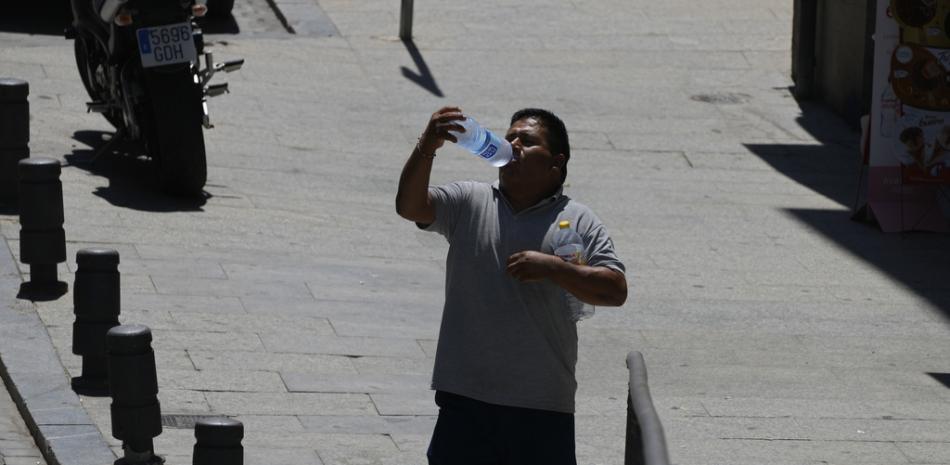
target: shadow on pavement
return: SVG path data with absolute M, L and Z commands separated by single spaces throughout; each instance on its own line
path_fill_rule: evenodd
M 850 221 L 850 212 L 841 210 L 788 209 L 788 213 L 818 234 L 833 241 L 841 248 L 887 275 L 939 310 L 946 321 L 950 324 L 950 282 L 947 278 L 950 274 L 950 236 L 920 232 L 897 234 L 884 234 L 876 226 Z M 878 301 L 876 296 L 867 296 L 867 302 Z
M 72 16 L 68 0 L 35 0 L 19 1 L 5 0 L 0 5 L 0 32 L 23 33 L 45 35 L 54 35 L 63 36 L 66 28 L 72 21 Z
M 859 143 L 860 135 L 847 125 L 840 117 L 821 105 L 809 102 L 799 102 L 802 114 L 797 120 L 798 124 L 817 139 L 822 145 L 764 144 L 746 144 L 747 148 L 776 170 L 805 186 L 845 207 L 853 208 L 858 190 L 861 163 Z
M 402 40 L 415 64 L 419 72 L 417 73 L 404 66 L 400 67 L 403 76 L 438 97 L 444 96 L 424 59 L 412 40 Z
M 62 281 L 58 281 L 54 284 L 39 284 L 28 281 L 21 283 L 17 297 L 18 299 L 29 300 L 32 302 L 48 302 L 57 300 L 68 292 L 68 283 Z
M 90 148 L 86 149 L 78 148 L 65 156 L 68 165 L 108 179 L 110 186 L 98 188 L 92 193 L 116 206 L 142 211 L 157 212 L 203 211 L 202 207 L 211 196 L 205 192 L 200 198 L 188 198 L 171 196 L 161 191 L 155 168 L 151 160 L 145 157 L 141 148 L 131 144 L 116 144 L 97 157 L 96 153 L 108 144 L 113 134 L 101 131 L 77 131 L 72 138 Z
M 950 322 L 950 246 L 950 236 L 942 234 L 920 233 L 886 234 L 874 225 L 852 221 L 852 210 L 864 193 L 858 190 L 868 188 L 858 180 L 861 172 L 860 134 L 849 127 L 827 107 L 809 102 L 799 102 L 803 114 L 798 119 L 799 124 L 819 141 L 822 145 L 759 144 L 746 146 L 749 150 L 782 174 L 841 205 L 841 210 L 787 209 L 787 213 L 814 231 L 903 285 L 940 310 L 946 321 Z
M 949 389 L 950 389 L 950 373 L 927 373 L 936 380 Z
M 834 201 L 843 207 L 852 208 L 856 199 L 860 166 L 856 148 L 843 147 L 835 144 L 823 145 L 761 144 L 745 144 L 747 149 L 758 156 L 777 171 L 784 174 L 800 184 Z
M 240 34 L 240 29 L 238 23 L 232 15 L 229 14 L 223 17 L 219 16 L 213 16 L 201 18 L 197 21 L 198 26 L 201 28 L 203 33 L 210 34 Z

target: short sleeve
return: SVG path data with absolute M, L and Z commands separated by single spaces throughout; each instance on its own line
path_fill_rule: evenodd
M 592 211 L 582 206 L 582 210 L 578 216 L 578 233 L 582 236 L 585 246 L 585 255 L 587 264 L 591 266 L 603 266 L 625 274 L 625 266 L 616 254 L 613 242 L 606 228 L 599 218 Z
M 600 224 L 588 232 L 584 240 L 586 247 L 587 264 L 591 266 L 602 266 L 612 269 L 621 273 L 625 273 L 625 267 L 617 255 L 614 249 L 614 245 L 604 226 Z
M 435 221 L 428 225 L 418 223 L 419 227 L 427 231 L 437 232 L 448 238 L 453 234 L 463 207 L 471 196 L 473 182 L 464 181 L 451 183 L 434 187 L 430 187 L 428 191 L 435 210 Z

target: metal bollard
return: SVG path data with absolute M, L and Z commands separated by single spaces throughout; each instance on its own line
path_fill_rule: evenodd
M 76 255 L 77 268 L 73 288 L 74 312 L 76 319 L 73 325 L 72 344 L 72 353 L 82 356 L 82 375 L 72 379 L 72 385 L 75 391 L 86 395 L 106 395 L 108 391 L 108 375 L 106 349 L 106 334 L 112 328 L 119 325 L 118 317 L 120 313 L 120 275 L 117 269 L 119 262 L 119 254 L 115 250 L 103 248 L 89 248 L 78 251 Z
M 20 206 L 20 261 L 30 265 L 30 287 L 44 289 L 59 286 L 57 278 L 57 264 L 66 261 L 65 234 L 63 228 L 64 218 L 62 185 L 59 179 L 61 169 L 59 160 L 45 158 L 29 158 L 18 161 Z
M 29 86 L 26 81 L 10 78 L 0 78 L 0 202 L 15 205 L 18 197 L 17 164 L 21 159 L 29 157 L 29 106 L 28 102 Z
M 153 438 L 162 433 L 160 406 L 157 398 L 158 388 L 154 353 L 150 346 L 152 338 L 150 329 L 143 325 L 122 325 L 111 328 L 107 333 L 109 384 L 112 401 L 111 407 L 112 435 L 123 442 L 124 457 L 115 464 L 142 464 L 163 463 L 162 459 L 154 454 Z
M 196 443 L 194 447 L 193 458 L 193 465 L 243 465 L 243 448 L 241 444 L 244 433 L 243 424 L 239 421 L 227 418 L 209 418 L 199 420 L 195 426 Z

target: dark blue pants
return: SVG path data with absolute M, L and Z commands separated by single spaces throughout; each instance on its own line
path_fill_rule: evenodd
M 574 415 L 566 413 L 495 405 L 437 390 L 435 400 L 440 409 L 438 418 L 427 455 L 429 465 L 576 465 L 574 429 Z

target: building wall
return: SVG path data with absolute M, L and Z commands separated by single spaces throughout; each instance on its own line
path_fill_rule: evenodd
M 869 112 L 872 60 L 872 44 L 870 38 L 873 31 L 873 16 L 875 0 L 796 0 L 793 46 L 793 78 L 796 83 L 796 94 L 799 98 L 816 99 L 825 102 L 844 118 L 851 125 L 857 128 L 860 116 Z
M 866 110 L 862 97 L 864 93 L 864 83 L 865 67 L 865 54 L 867 6 L 867 0 L 823 0 L 818 4 L 816 35 L 816 77 L 817 91 L 821 98 L 846 119 L 849 124 L 856 125 L 858 119 Z

